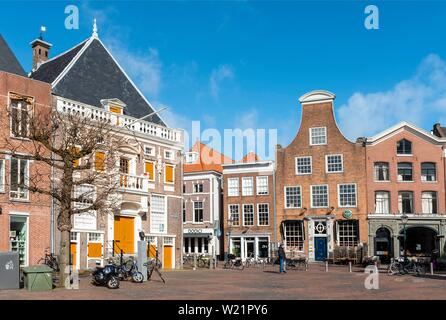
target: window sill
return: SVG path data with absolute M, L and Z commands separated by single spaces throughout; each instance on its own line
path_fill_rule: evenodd
M 423 183 L 438 183 L 437 179 L 436 181 L 420 181 Z
M 296 171 L 295 175 L 300 175 L 298 176 L 303 175 L 311 175 L 312 173 L 313 172 L 307 173 L 297 173 Z
M 375 183 L 389 183 L 392 181 L 388 180 L 374 180 Z
M 396 181 L 399 183 L 412 183 L 416 181 L 404 181 L 400 180 L 402 181 L 398 180 Z
M 397 152 L 397 156 L 400 157 L 413 157 L 413 154 L 398 154 Z
M 326 171 L 327 174 L 338 173 L 342 173 L 345 171 Z
M 26 203 L 30 203 L 30 200 L 28 199 L 24 199 L 10 198 L 10 201 L 13 202 Z

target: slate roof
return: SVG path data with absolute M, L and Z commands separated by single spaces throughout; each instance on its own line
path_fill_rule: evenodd
M 0 33 L 0 71 L 4 71 L 10 73 L 16 74 L 22 76 L 26 76 L 26 74 L 23 68 L 10 48 Z
M 88 39 L 64 53 L 43 63 L 30 76 L 35 79 L 47 82 L 53 85 L 53 94 L 69 99 L 102 108 L 100 100 L 105 99 L 117 98 L 125 103 L 124 114 L 139 118 L 154 112 L 153 108 L 143 95 L 121 68 L 102 43 L 98 38 L 93 37 Z M 167 126 L 158 115 L 154 114 L 144 120 L 164 126 Z M 62 73 L 62 77 L 58 78 Z

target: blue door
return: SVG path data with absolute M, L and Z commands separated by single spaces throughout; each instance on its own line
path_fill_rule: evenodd
M 315 248 L 315 260 L 318 261 L 325 261 L 325 260 L 327 257 L 327 239 L 324 237 L 316 237 L 314 238 Z

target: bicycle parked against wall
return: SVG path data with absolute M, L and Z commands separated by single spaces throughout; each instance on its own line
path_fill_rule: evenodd
M 420 274 L 425 274 L 426 270 L 425 266 L 421 263 L 413 259 L 405 259 L 402 257 L 394 259 L 393 259 L 390 265 L 389 264 L 388 274 L 391 275 L 402 275 L 411 273 L 419 275 Z
M 236 256 L 232 254 L 229 254 L 228 257 L 228 261 L 225 262 L 224 267 L 226 269 L 235 269 L 242 270 L 246 267 L 245 266 L 241 258 Z
M 52 254 L 50 248 L 46 248 L 45 250 L 44 257 L 38 260 L 37 264 L 44 264 L 48 266 L 57 272 L 60 270 L 59 264 L 56 256 Z
M 162 265 L 162 264 L 159 258 L 158 257 L 158 250 L 156 250 L 156 254 L 155 258 L 149 258 L 147 262 L 143 263 L 145 264 L 143 265 L 147 267 L 147 280 L 151 280 L 151 277 L 154 271 L 155 271 L 163 282 L 164 284 L 165 282 L 165 280 L 161 273 L 159 269 L 161 269 Z

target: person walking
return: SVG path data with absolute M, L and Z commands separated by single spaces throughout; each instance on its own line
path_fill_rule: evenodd
M 285 251 L 283 245 L 284 244 L 280 244 L 278 251 L 278 255 L 280 264 L 280 273 L 286 273 L 284 266 L 285 264 L 286 256 Z

